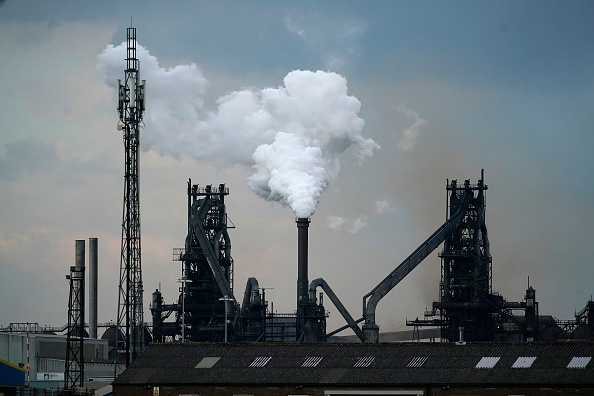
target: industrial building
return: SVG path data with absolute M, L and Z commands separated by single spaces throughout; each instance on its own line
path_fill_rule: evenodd
M 67 337 L 53 334 L 28 332 L 18 333 L 1 332 L 0 337 L 0 359 L 25 371 L 23 386 L 29 386 L 33 388 L 56 389 L 63 386 L 65 379 L 65 366 L 67 350 Z M 84 347 L 84 354 L 86 358 L 84 364 L 84 382 L 102 381 L 111 382 L 114 376 L 113 364 L 108 360 L 108 340 L 85 338 Z M 28 365 L 30 370 L 25 370 Z M 34 330 L 33 325 L 29 328 Z
M 4 396 L 4 395 L 11 396 L 16 394 L 17 390 L 23 387 L 25 383 L 25 375 L 27 372 L 26 370 L 18 366 L 12 364 L 4 360 L 0 359 L 0 394 Z
M 308 395 L 312 396 L 365 395 L 399 395 L 403 396 L 440 395 L 589 395 L 594 394 L 594 366 L 590 363 L 594 354 L 594 342 L 566 343 L 355 343 L 345 344 L 323 343 L 213 343 L 153 344 L 113 382 L 114 395 L 155 395 L 165 396 L 182 395 Z

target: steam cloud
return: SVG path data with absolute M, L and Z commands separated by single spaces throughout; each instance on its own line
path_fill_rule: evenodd
M 387 213 L 395 212 L 395 209 L 391 207 L 388 201 L 386 200 L 380 200 L 375 202 L 375 210 L 377 214 L 381 215 Z
M 278 88 L 234 91 L 218 99 L 216 112 L 204 109 L 204 96 L 208 83 L 196 64 L 180 65 L 167 69 L 161 68 L 156 57 L 150 54 L 146 48 L 137 44 L 137 56 L 140 60 L 141 79 L 147 79 L 147 111 L 145 118 L 147 129 L 141 140 L 142 148 L 176 156 L 186 154 L 219 167 L 225 167 L 240 164 L 253 167 L 254 174 L 248 178 L 249 188 L 262 198 L 290 206 L 298 217 L 309 217 L 315 212 L 322 193 L 336 177 L 340 168 L 339 156 L 352 146 L 361 162 L 372 155 L 380 147 L 376 142 L 360 135 L 365 121 L 358 116 L 361 104 L 355 97 L 347 95 L 347 83 L 345 78 L 333 72 L 295 70 L 289 73 Z M 98 57 L 97 70 L 106 83 L 115 87 L 116 79 L 122 78 L 125 67 L 126 42 L 118 46 L 108 45 Z
M 403 131 L 403 136 L 401 140 L 398 145 L 398 148 L 402 151 L 410 151 L 414 149 L 419 133 L 420 127 L 424 125 L 426 121 L 420 117 L 417 113 L 404 107 L 399 107 L 398 111 L 402 112 L 409 116 L 413 117 L 415 121 L 411 126 Z
M 350 234 L 355 234 L 359 233 L 363 229 L 367 228 L 368 224 L 368 217 L 363 215 L 355 220 L 349 230 Z

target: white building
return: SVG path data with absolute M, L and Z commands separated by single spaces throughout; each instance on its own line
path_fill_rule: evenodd
M 63 386 L 65 374 L 65 363 L 67 347 L 67 340 L 65 335 L 42 334 L 10 333 L 0 333 L 0 358 L 16 366 L 24 368 L 29 365 L 30 369 L 25 378 L 29 382 L 31 387 L 53 389 Z M 111 382 L 114 376 L 114 365 L 108 361 L 108 340 L 85 338 L 83 346 L 84 382 L 94 381 Z

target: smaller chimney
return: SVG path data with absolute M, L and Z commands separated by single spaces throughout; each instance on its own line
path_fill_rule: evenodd
M 98 238 L 90 238 L 89 241 L 89 338 L 97 338 L 97 325 L 98 318 L 97 314 L 98 298 Z
M 75 302 L 73 309 L 76 310 L 80 310 L 81 316 L 80 321 L 84 330 L 85 314 L 85 306 L 84 302 L 85 290 L 84 278 L 85 266 L 85 240 L 75 240 L 75 267 L 79 267 L 76 269 L 82 273 L 82 282 L 78 281 L 76 284 L 79 290 L 77 292 L 80 297 L 80 301 Z

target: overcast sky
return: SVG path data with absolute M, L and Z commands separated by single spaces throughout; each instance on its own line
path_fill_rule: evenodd
M 261 198 L 250 189 L 248 180 L 256 171 L 250 158 L 239 158 L 239 150 L 253 146 L 210 126 L 213 119 L 243 139 L 246 135 L 271 148 L 279 129 L 260 136 L 244 118 L 227 117 L 223 105 L 247 92 L 263 110 L 262 97 L 302 89 L 304 83 L 290 89 L 291 76 L 335 76 L 339 103 L 348 103 L 352 130 L 338 132 L 359 136 L 334 154 L 310 228 L 309 280 L 324 277 L 355 319 L 361 316 L 362 298 L 445 221 L 447 179 L 478 181 L 484 167 L 487 191 L 487 224 L 493 259 L 493 288 L 510 301 L 521 301 L 530 276 L 542 313 L 570 320 L 593 294 L 594 169 L 594 3 L 587 1 L 303 1 L 298 3 L 271 1 L 109 1 L 97 2 L 0 0 L 0 300 L 0 325 L 26 321 L 57 326 L 67 323 L 68 284 L 64 276 L 74 264 L 75 239 L 99 238 L 99 322 L 116 320 L 120 253 L 124 158 L 114 90 L 115 78 L 124 78 L 124 63 L 114 79 L 100 65 L 100 54 L 116 52 L 131 22 L 150 62 L 142 60 L 140 75 L 147 80 L 146 128 L 141 131 L 141 217 L 145 320 L 150 321 L 149 296 L 160 284 L 166 304 L 176 301 L 181 264 L 172 260 L 172 249 L 184 246 L 187 220 L 186 185 L 188 178 L 201 185 L 225 183 L 230 190 L 226 205 L 235 229 L 230 230 L 236 295 L 241 297 L 248 277 L 256 277 L 276 312 L 287 313 L 295 310 L 297 269 L 295 213 L 290 208 Z M 402 328 L 406 318 L 418 317 L 439 297 L 440 247 L 378 304 L 377 319 L 381 332 Z M 306 101 L 325 122 L 340 114 L 323 95 L 320 103 Z M 328 299 L 329 331 L 345 323 Z M 294 122 L 313 122 L 306 112 L 303 120 L 266 124 L 290 129 Z M 364 161 L 360 161 L 363 140 L 370 149 Z M 184 150 L 173 150 L 180 136 L 184 136 Z M 214 147 L 215 157 L 199 154 Z M 182 116 L 187 109 L 192 115 L 190 122 Z

